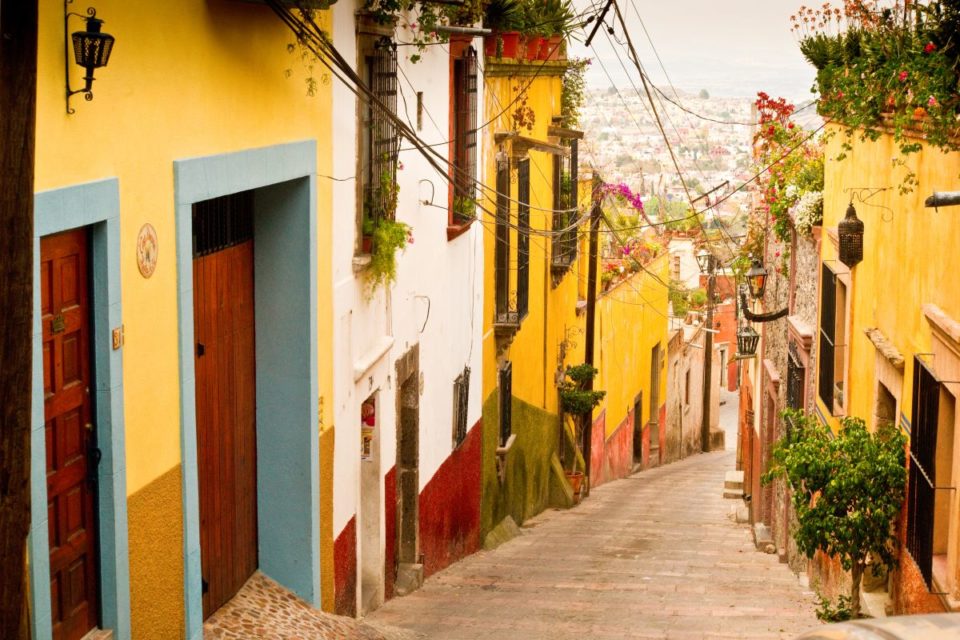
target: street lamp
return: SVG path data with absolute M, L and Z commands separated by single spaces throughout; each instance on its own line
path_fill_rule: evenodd
M 738 357 L 750 357 L 755 356 L 759 340 L 759 335 L 750 325 L 744 325 L 737 331 Z
M 696 254 L 696 259 L 700 269 L 701 273 L 706 274 L 713 271 L 714 262 L 712 253 L 711 253 L 704 248 Z
M 863 260 L 863 244 L 864 224 L 857 216 L 856 211 L 851 201 L 847 209 L 845 218 L 838 223 L 839 255 L 839 260 L 851 269 Z
M 96 10 L 92 7 L 87 9 L 87 16 L 67 11 L 68 5 L 74 0 L 65 0 L 64 32 L 66 64 L 66 87 L 67 113 L 71 114 L 75 112 L 70 106 L 70 97 L 75 94 L 82 93 L 87 101 L 93 100 L 92 87 L 94 79 L 94 69 L 107 66 L 115 40 L 114 36 L 101 31 L 102 20 L 96 17 Z M 70 39 L 72 41 L 75 63 L 86 70 L 83 87 L 75 90 L 71 89 L 70 82 Z M 72 15 L 86 19 L 85 31 L 76 31 L 68 39 L 69 27 L 69 19 Z
M 767 272 L 763 267 L 759 260 L 754 259 L 751 266 L 746 275 L 751 295 L 754 300 L 758 300 L 762 298 L 764 294 L 767 276 Z
M 704 354 L 704 371 L 702 403 L 701 442 L 703 452 L 710 452 L 710 427 L 712 390 L 713 386 L 712 381 L 713 321 L 715 288 L 716 278 L 715 273 L 716 263 L 715 256 L 704 247 L 695 255 L 702 274 L 707 274 L 707 295 Z

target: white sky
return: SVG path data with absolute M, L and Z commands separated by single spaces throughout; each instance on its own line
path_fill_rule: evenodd
M 809 100 L 815 71 L 800 55 L 797 43 L 789 27 L 789 18 L 805 0 L 732 0 L 725 2 L 714 0 L 618 0 L 643 65 L 658 86 L 665 86 L 666 80 L 641 24 L 641 18 L 670 78 L 678 89 L 695 92 L 704 88 L 714 95 L 753 97 L 758 90 L 800 102 Z M 614 51 L 619 53 L 635 84 L 640 87 L 639 78 L 626 53 L 626 48 L 611 42 L 602 28 L 595 37 L 590 51 L 583 47 L 584 33 L 580 43 L 572 43 L 570 55 L 599 58 L 622 92 L 633 90 Z M 610 83 L 596 59 L 587 77 L 592 88 L 607 88 Z M 572 0 L 580 12 L 602 7 L 602 0 Z M 616 40 L 626 43 L 612 9 L 607 14 L 606 25 L 616 24 Z

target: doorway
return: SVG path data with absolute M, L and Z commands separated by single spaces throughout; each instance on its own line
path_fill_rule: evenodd
M 91 396 L 91 355 L 88 233 L 85 227 L 41 238 L 40 244 L 40 272 L 44 413 L 52 636 L 58 640 L 79 640 L 98 624 L 99 606 L 98 528 L 95 512 L 97 467 L 100 457 L 96 441 L 96 427 Z
M 257 568 L 256 390 L 254 288 L 253 193 L 249 191 L 196 203 L 193 208 L 193 279 L 198 475 L 203 613 L 205 619 L 233 597 Z
M 422 585 L 422 566 L 420 562 L 418 533 L 419 521 L 419 398 L 420 384 L 418 347 L 415 346 L 397 362 L 397 378 L 399 382 L 397 438 L 397 569 L 396 590 L 399 595 L 406 595 Z
M 380 431 L 378 394 L 374 393 L 363 402 L 360 407 L 361 435 L 360 447 L 361 471 L 360 556 L 360 582 L 361 614 L 365 615 L 379 607 L 383 600 L 383 559 L 381 541 L 381 517 Z

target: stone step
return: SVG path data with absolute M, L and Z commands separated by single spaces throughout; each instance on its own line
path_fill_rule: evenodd
M 732 470 L 725 473 L 724 485 L 724 489 L 739 490 L 742 492 L 744 480 L 744 475 L 743 471 Z
M 723 497 L 726 499 L 743 499 L 744 493 L 742 489 L 733 489 L 725 488 L 723 492 Z

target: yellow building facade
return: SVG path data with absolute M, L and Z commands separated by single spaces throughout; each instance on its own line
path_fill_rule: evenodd
M 487 535 L 508 518 L 519 524 L 550 506 L 570 506 L 575 495 L 567 473 L 584 470 L 584 460 L 569 419 L 562 423 L 558 388 L 567 366 L 584 363 L 588 249 L 586 216 L 591 206 L 591 180 L 580 172 L 584 163 L 578 147 L 582 133 L 563 128 L 560 105 L 565 61 L 501 61 L 488 56 L 485 71 L 486 175 L 484 226 L 483 439 L 483 499 L 480 534 Z M 608 391 L 605 400 L 593 411 L 592 484 L 627 475 L 641 456 L 634 459 L 634 412 L 650 418 L 651 382 L 665 389 L 666 372 L 663 364 L 652 372 L 650 361 L 656 344 L 665 355 L 667 330 L 667 290 L 656 286 L 650 274 L 640 271 L 598 297 L 595 324 L 595 388 Z M 650 263 L 649 270 L 667 280 L 667 262 L 663 257 Z M 649 445 L 648 422 L 637 420 L 638 431 Z M 655 426 L 662 424 L 662 396 L 653 412 Z
M 108 66 L 97 69 L 91 102 L 76 94 L 65 104 L 64 55 L 74 89 L 84 73 L 65 52 L 64 3 L 40 1 L 36 191 L 37 309 L 35 352 L 33 519 L 30 552 L 34 638 L 49 638 L 54 627 L 70 637 L 93 626 L 113 630 L 114 638 L 200 638 L 203 618 L 216 606 L 209 594 L 241 576 L 240 561 L 232 557 L 202 558 L 211 521 L 228 517 L 212 510 L 219 499 L 202 485 L 209 456 L 241 445 L 210 425 L 210 411 L 228 411 L 240 422 L 242 399 L 256 406 L 256 436 L 236 464 L 236 492 L 251 493 L 244 545 L 253 547 L 254 565 L 316 606 L 321 600 L 321 557 L 332 557 L 331 542 L 318 531 L 330 504 L 321 504 L 319 474 L 320 436 L 332 390 L 327 354 L 331 346 L 329 241 L 329 184 L 316 176 L 329 174 L 331 117 L 330 80 L 318 66 L 316 94 L 307 95 L 307 72 L 288 48 L 295 38 L 266 6 L 242 2 L 191 0 L 139 3 L 101 0 L 95 13 L 116 40 Z M 83 458 L 94 492 L 43 481 L 46 474 L 66 472 L 71 452 Z M 243 261 L 247 282 L 237 285 L 211 262 L 246 243 L 257 248 L 229 259 Z M 214 380 L 203 366 L 204 357 L 240 370 L 243 359 L 256 361 L 246 378 Z M 79 405 L 80 418 L 52 406 L 79 381 L 88 400 Z M 237 323 L 244 313 L 248 319 L 247 333 L 204 337 L 218 318 Z M 78 286 L 88 324 L 74 325 L 67 314 Z M 62 558 L 65 541 L 82 530 L 85 542 L 80 557 Z M 239 565 L 229 577 L 206 575 L 217 563 Z M 83 30 L 86 15 L 69 18 L 69 31 Z M 296 469 L 299 480 L 280 479 L 279 469 Z M 242 284 L 257 294 L 250 300 L 235 292 Z M 299 499 L 302 512 L 276 505 Z M 84 431 L 70 430 L 77 418 L 86 423 Z M 210 225 L 221 228 L 224 237 L 211 237 Z M 70 617 L 79 601 L 86 613 Z M 210 308 L 228 315 L 204 316 Z
M 905 196 L 898 192 L 906 170 L 892 166 L 890 159 L 901 155 L 891 135 L 883 133 L 877 141 L 861 141 L 855 132 L 847 159 L 826 163 L 818 336 L 814 340 L 820 351 L 816 407 L 821 419 L 837 428 L 841 416 L 862 417 L 872 429 L 882 422 L 898 423 L 910 436 L 908 497 L 897 528 L 902 552 L 887 599 L 900 614 L 953 609 L 960 600 L 960 513 L 954 489 L 960 476 L 960 462 L 956 404 L 960 377 L 960 301 L 954 277 L 960 263 L 955 247 L 960 231 L 956 208 L 933 209 L 923 202 L 936 191 L 955 191 L 960 173 L 960 153 L 945 153 L 927 147 L 906 157 L 907 168 L 916 173 L 919 186 Z M 864 225 L 862 261 L 850 267 L 840 262 L 837 227 L 851 205 Z M 839 156 L 844 135 L 833 125 L 835 132 L 825 152 L 828 159 Z

